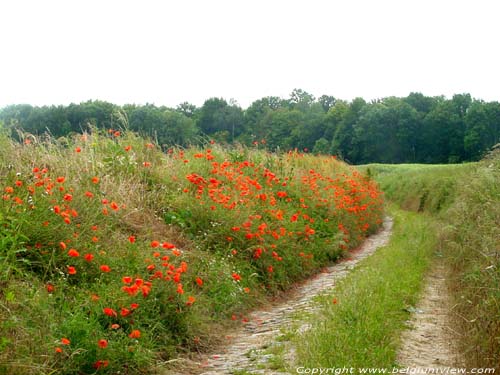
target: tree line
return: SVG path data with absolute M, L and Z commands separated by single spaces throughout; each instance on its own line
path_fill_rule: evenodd
M 317 98 L 302 89 L 295 89 L 287 99 L 271 96 L 256 100 L 244 110 L 234 100 L 228 101 L 221 98 L 209 98 L 201 107 L 185 102 L 174 108 L 151 105 L 117 105 L 102 101 L 91 101 L 65 106 L 51 106 L 11 105 L 0 110 L 0 124 L 16 138 L 19 130 L 35 134 L 49 133 L 57 138 L 71 133 L 88 131 L 95 127 L 105 129 L 129 129 L 154 138 L 165 147 L 176 145 L 184 146 L 203 142 L 208 138 L 227 143 L 255 144 L 273 151 L 296 149 L 316 153 L 336 155 L 353 164 L 376 162 L 385 163 L 455 163 L 480 159 L 491 147 L 500 142 L 500 103 L 473 99 L 470 94 L 458 94 L 449 99 L 442 96 L 429 97 L 419 93 L 412 93 L 405 97 L 389 97 L 368 102 L 360 97 L 348 102 L 325 94 Z

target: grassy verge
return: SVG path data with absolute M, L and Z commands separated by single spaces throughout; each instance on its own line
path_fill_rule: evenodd
M 357 245 L 381 223 L 383 204 L 376 184 L 351 167 L 330 157 L 317 157 L 293 152 L 276 155 L 257 149 L 242 148 L 228 149 L 212 143 L 200 148 L 163 150 L 158 146 L 129 132 L 111 131 L 58 139 L 24 136 L 22 145 L 0 135 L 0 374 L 88 374 L 99 373 L 150 374 L 157 365 L 176 357 L 181 352 L 204 351 L 221 339 L 220 326 L 244 321 L 247 310 L 343 255 L 344 250 Z
M 407 308 L 416 304 L 421 288 L 424 275 L 437 244 L 435 224 L 430 218 L 394 209 L 390 209 L 395 221 L 390 243 L 365 260 L 337 285 L 333 293 L 321 298 L 322 307 L 319 314 L 314 316 L 312 329 L 294 339 L 297 350 L 296 366 L 313 367 L 374 367 L 393 368 L 395 361 L 399 334 L 409 316 Z
M 500 156 L 498 152 L 478 163 L 455 165 L 411 165 L 391 166 L 375 164 L 362 167 L 367 171 L 379 182 L 387 197 L 405 209 L 430 213 L 439 223 L 445 261 L 450 271 L 449 287 L 454 300 L 454 315 L 455 331 L 461 333 L 460 346 L 468 367 L 494 367 L 500 371 L 500 181 Z

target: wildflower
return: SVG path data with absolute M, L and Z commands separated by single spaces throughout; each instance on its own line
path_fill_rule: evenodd
M 203 284 L 203 280 L 199 277 L 197 277 L 196 280 L 195 279 L 197 285 L 201 287 Z
M 53 285 L 49 283 L 46 285 L 46 289 L 48 293 L 52 293 L 54 290 L 55 289 Z
M 88 191 L 86 191 L 85 193 L 85 197 L 86 196 L 89 198 L 93 198 L 94 196 L 94 194 L 92 192 Z
M 136 303 L 131 303 L 130 307 L 133 309 L 136 309 L 140 306 Z
M 129 335 L 130 338 L 138 338 L 142 335 L 141 334 L 140 330 L 132 330 L 130 334 Z
M 94 236 L 93 238 L 92 236 L 92 242 L 97 243 L 99 241 L 98 237 Z
M 80 153 L 81 152 L 81 148 L 80 147 L 76 147 L 75 150 L 76 153 Z
M 128 276 L 124 276 L 122 279 L 122 282 L 127 284 L 132 282 L 132 278 Z
M 183 287 L 181 283 L 178 283 L 177 286 L 177 293 L 180 294 L 184 294 L 184 292 Z
M 188 302 L 187 300 L 186 305 L 190 306 L 196 301 L 195 297 L 191 296 L 188 297 Z
M 61 176 L 62 177 L 57 177 L 56 180 L 58 183 L 64 183 L 65 179 L 65 177 Z
M 160 246 L 160 242 L 155 240 L 153 240 L 150 245 L 152 248 L 156 248 L 156 247 Z
M 113 134 L 114 137 L 119 137 L 121 134 L 121 132 L 119 131 L 115 131 Z
M 84 255 L 84 259 L 88 262 L 90 262 L 94 259 L 94 255 L 89 253 Z
M 110 328 L 113 329 L 119 329 L 120 327 L 120 325 L 115 323 L 111 325 Z
M 91 183 L 98 184 L 100 180 L 99 181 L 99 177 L 93 176 L 95 177 L 92 177 L 91 181 L 93 182 Z
M 17 187 L 21 187 L 23 184 L 23 182 L 19 180 L 17 180 L 16 179 L 15 184 Z
M 59 244 L 62 250 L 66 250 L 67 246 L 64 242 L 60 242 Z
M 66 338 L 61 338 L 61 344 L 64 345 L 68 345 L 70 344 L 70 340 Z
M 235 281 L 239 281 L 241 280 L 241 276 L 237 273 L 232 273 L 232 277 Z
M 136 239 L 136 237 L 132 235 L 128 237 L 128 239 L 131 244 L 135 243 Z
M 55 347 L 55 352 L 57 353 L 61 353 L 64 351 L 59 347 Z
M 77 250 L 72 248 L 68 252 L 68 256 L 73 257 L 78 257 L 80 255 L 78 251 Z
M 63 198 L 64 200 L 69 202 L 72 201 L 73 198 L 71 194 L 65 194 Z
M 113 201 L 110 204 L 111 209 L 116 210 L 114 211 L 119 210 L 119 207 L 117 203 Z
M 109 361 L 107 360 L 99 360 L 95 362 L 93 366 L 96 369 L 100 369 L 102 367 L 107 367 L 109 365 Z
M 172 244 L 168 242 L 164 242 L 162 245 L 163 248 L 167 249 L 171 249 L 175 248 L 175 245 Z
M 104 339 L 100 339 L 98 342 L 98 346 L 103 349 L 107 347 L 108 345 L 108 341 Z
M 131 312 L 129 309 L 125 308 L 121 308 L 120 314 L 123 318 L 124 317 L 128 316 Z
M 59 214 L 60 214 L 61 210 L 59 206 L 57 205 L 56 205 L 53 207 L 54 213 Z
M 68 273 L 71 275 L 75 275 L 77 272 L 75 267 L 73 266 L 68 266 Z
M 124 149 L 127 153 L 128 152 L 132 149 L 132 146 L 128 145 L 124 147 Z
M 113 317 L 117 317 L 117 315 L 116 311 L 111 308 L 107 307 L 103 308 L 103 313 L 108 316 Z
M 333 304 L 337 304 L 338 302 L 337 298 L 333 298 L 332 302 Z
M 107 273 L 111 271 L 110 267 L 107 265 L 101 265 L 100 268 L 101 271 Z

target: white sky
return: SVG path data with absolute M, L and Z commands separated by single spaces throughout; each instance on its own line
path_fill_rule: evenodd
M 27 103 L 35 105 L 76 103 L 92 99 L 106 100 L 118 104 L 130 103 L 174 106 L 186 100 L 199 106 L 210 97 L 235 98 L 244 109 L 254 100 L 269 95 L 287 97 L 294 88 L 301 88 L 318 97 L 324 93 L 347 101 L 359 95 L 368 100 L 392 95 L 405 96 L 414 91 L 433 96 L 469 92 L 473 97 L 491 101 L 500 101 L 500 1 L 492 0 L 233 0 L 0 0 L 0 108 L 9 104 Z

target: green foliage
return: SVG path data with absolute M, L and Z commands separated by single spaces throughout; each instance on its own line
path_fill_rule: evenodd
M 92 101 L 66 106 L 35 107 L 28 105 L 14 105 L 4 108 L 0 113 L 0 122 L 14 137 L 21 138 L 19 131 L 35 134 L 48 133 L 55 137 L 66 136 L 71 133 L 89 131 L 93 126 L 102 129 L 131 129 L 143 135 L 154 139 L 165 148 L 177 145 L 184 146 L 202 143 L 201 138 L 206 137 L 225 143 L 238 143 L 257 146 L 271 150 L 313 150 L 319 140 L 322 153 L 334 154 L 354 164 L 375 162 L 390 163 L 454 163 L 479 160 L 491 147 L 500 142 L 500 130 L 498 119 L 500 112 L 500 103 L 475 100 L 468 94 L 458 94 L 449 99 L 442 97 L 427 97 L 419 93 L 411 93 L 404 98 L 388 97 L 368 103 L 360 97 L 348 102 L 324 94 L 317 99 L 311 94 L 301 89 L 294 89 L 287 100 L 274 96 L 257 99 L 244 111 L 233 99 L 228 103 L 224 98 L 210 98 L 199 108 L 187 102 L 179 104 L 176 109 L 148 104 L 142 106 L 134 105 L 117 106 L 103 101 Z M 324 144 L 325 139 L 329 147 Z
M 312 326 L 310 330 L 296 336 L 293 341 L 297 349 L 296 365 L 314 368 L 348 368 L 375 367 L 392 369 L 396 364 L 398 338 L 408 317 L 407 306 L 415 306 L 422 286 L 422 280 L 436 246 L 435 222 L 430 218 L 391 209 L 391 213 L 395 218 L 393 233 L 389 244 L 361 262 L 358 266 L 336 285 L 335 291 L 319 298 L 320 310 L 310 318 Z
M 90 132 L 56 139 L 21 133 L 22 144 L 0 134 L 0 171 L 2 196 L 0 202 L 0 349 L 0 371 L 6 374 L 92 374 L 98 369 L 100 373 L 151 373 L 156 360 L 169 360 L 180 352 L 209 347 L 216 340 L 222 326 L 228 326 L 234 317 L 241 320 L 248 309 L 342 255 L 344 250 L 357 244 L 381 222 L 382 200 L 375 184 L 341 162 L 327 156 L 315 157 L 295 152 L 274 155 L 261 150 L 245 148 L 225 149 L 216 144 L 203 148 L 171 147 L 164 151 L 157 145 L 128 131 L 102 130 L 92 127 Z M 138 109 L 129 107 L 129 115 L 115 113 L 113 120 L 153 122 L 188 117 L 151 107 Z
M 455 331 L 463 333 L 460 345 L 466 359 L 468 367 L 498 367 L 500 360 L 499 344 L 500 328 L 498 317 L 500 313 L 500 252 L 499 243 L 500 233 L 498 224 L 500 220 L 500 156 L 497 150 L 481 162 L 458 165 L 369 165 L 361 168 L 371 171 L 371 175 L 379 182 L 386 193 L 386 197 L 408 210 L 430 213 L 437 219 L 440 227 L 439 234 L 445 259 L 452 271 L 449 286 L 454 298 Z

